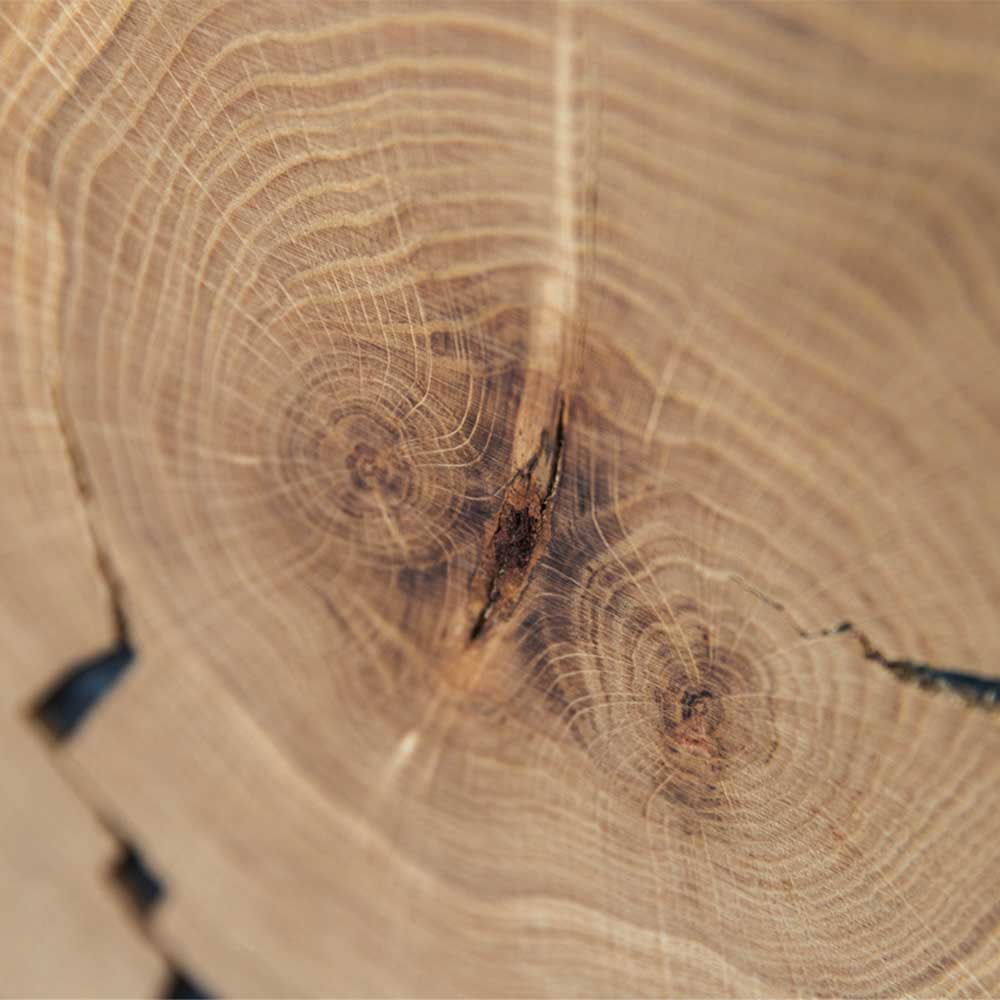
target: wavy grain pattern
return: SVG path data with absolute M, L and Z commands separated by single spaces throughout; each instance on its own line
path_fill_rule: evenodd
M 1000 686 L 1000 393 L 1000 18 L 992 4 L 802 4 L 101 2 L 88 4 L 9 3 L 0 8 L 3 421 L 4 626 L 9 637 L 11 712 L 19 712 L 69 664 L 129 633 L 138 662 L 53 758 L 91 811 L 141 845 L 167 889 L 143 928 L 160 952 L 224 994 L 450 996 L 986 996 L 1000 993 Z M 159 964 L 134 930 L 136 976 L 119 988 L 145 991 Z M 31 878 L 12 837 L 11 869 L 25 893 Z M 14 988 L 38 991 L 38 969 L 25 968 Z

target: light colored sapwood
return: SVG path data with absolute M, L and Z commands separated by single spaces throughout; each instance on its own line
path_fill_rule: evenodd
M 1000 729 L 988 679 L 1000 673 L 1000 393 L 1000 19 L 993 4 L 261 3 L 207 2 L 2 6 L 4 283 L 4 542 L 15 570 L 3 590 L 25 698 L 106 633 L 114 604 L 127 618 L 139 661 L 58 757 L 84 804 L 136 839 L 168 888 L 148 927 L 161 950 L 225 995 L 555 996 L 986 996 L 1000 993 Z

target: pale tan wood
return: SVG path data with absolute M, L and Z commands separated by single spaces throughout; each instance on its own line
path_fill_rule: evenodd
M 13 997 L 155 996 L 167 977 L 166 967 L 113 887 L 111 871 L 121 849 L 91 809 L 54 769 L 51 747 L 30 719 L 33 703 L 76 660 L 114 644 L 114 618 L 54 398 L 60 378 L 57 351 L 61 284 L 66 280 L 61 232 L 47 188 L 28 169 L 33 115 L 59 98 L 50 76 L 24 43 L 41 44 L 56 9 L 26 4 L 3 7 L 7 23 L 0 39 L 0 189 L 0 393 L 0 446 L 2 569 L 0 576 L 0 870 L 0 994 Z M 75 72 L 81 70 L 86 61 L 74 47 L 58 50 Z
M 91 810 L 54 770 L 47 748 L 30 732 L 7 714 L 0 729 L 0 779 L 3 791 L 3 809 L 0 821 L 0 879 L 4 900 L 0 913 L 0 949 L 4 978 L 0 991 L 6 997 L 128 997 L 159 995 L 168 976 L 161 955 L 152 947 L 113 884 L 111 872 L 118 858 L 118 848 Z
M 224 993 L 295 995 L 993 995 L 1000 991 L 1000 729 L 997 714 L 953 684 L 921 689 L 902 660 L 995 677 L 1000 659 L 1000 517 L 998 351 L 1000 20 L 990 5 L 239 4 L 68 8 L 39 45 L 12 21 L 6 58 L 39 74 L 5 135 L 60 242 L 34 268 L 59 307 L 40 319 L 56 351 L 65 440 L 87 482 L 89 535 L 128 614 L 140 664 L 67 748 L 67 773 L 84 802 L 134 833 L 170 886 L 150 929 L 159 946 Z
M 43 65 L 38 64 L 31 49 L 43 44 L 58 8 L 26 3 L 3 8 L 6 21 L 0 41 L 0 145 L 3 183 L 0 205 L 0 335 L 2 396 L 0 450 L 4 489 L 0 513 L 3 526 L 3 595 L 0 611 L 3 638 L 3 709 L 24 707 L 57 678 L 69 662 L 110 645 L 114 640 L 113 616 L 88 521 L 88 515 L 66 439 L 57 402 L 62 382 L 58 353 L 60 294 L 66 275 L 62 230 L 45 186 L 31 170 L 33 123 L 29 109 L 57 104 L 61 94 Z M 61 58 L 75 60 L 74 47 L 61 51 Z M 79 71 L 86 61 L 69 63 Z

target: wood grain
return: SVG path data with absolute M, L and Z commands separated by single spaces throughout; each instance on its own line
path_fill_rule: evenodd
M 1 10 L 9 24 L 0 37 L 0 189 L 0 353 L 0 436 L 2 567 L 0 586 L 0 713 L 0 887 L 0 992 L 11 997 L 102 996 L 155 996 L 166 974 L 164 964 L 119 899 L 110 875 L 119 850 L 107 829 L 53 768 L 51 747 L 29 723 L 31 706 L 73 660 L 111 645 L 114 638 L 113 617 L 52 392 L 59 379 L 58 351 L 60 289 L 66 277 L 62 234 L 46 186 L 30 172 L 31 113 L 61 98 L 49 75 L 10 29 L 11 15 L 24 38 L 38 38 L 48 12 L 31 4 Z M 70 74 L 82 71 L 87 61 L 65 49 L 58 50 Z
M 385 996 L 988 996 L 1000 993 L 1000 730 L 997 717 L 1000 578 L 1000 341 L 1000 18 L 993 4 L 260 3 L 241 1 L 2 7 L 4 218 L 4 453 L 6 550 L 18 568 L 3 589 L 25 699 L 126 620 L 139 662 L 57 757 L 83 803 L 140 842 L 168 888 L 148 927 L 159 948 L 223 994 Z

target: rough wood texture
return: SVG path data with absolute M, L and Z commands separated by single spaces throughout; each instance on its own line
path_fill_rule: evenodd
M 21 703 L 126 621 L 139 662 L 58 755 L 83 802 L 139 843 L 168 888 L 148 927 L 162 951 L 222 993 L 264 995 L 994 995 L 1000 992 L 1000 727 L 996 707 L 1000 658 L 1000 393 L 1000 18 L 993 4 L 846 5 L 237 3 L 2 6 L 3 190 L 5 619 Z

